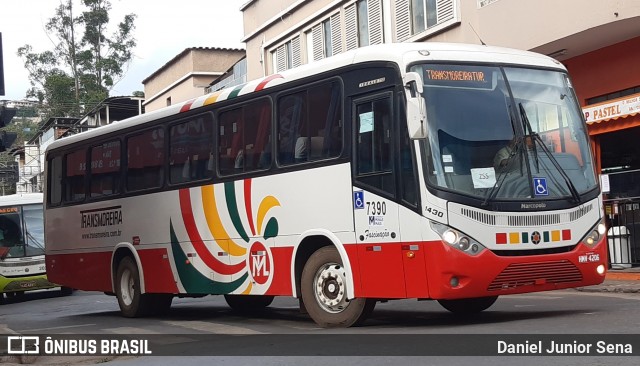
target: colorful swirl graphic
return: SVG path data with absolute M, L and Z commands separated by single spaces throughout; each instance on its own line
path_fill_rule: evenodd
M 274 196 L 265 196 L 258 205 L 257 214 L 254 218 L 252 199 L 252 179 L 241 180 L 244 187 L 242 191 L 245 212 L 241 212 L 238 202 L 235 182 L 224 183 L 224 201 L 227 206 L 220 210 L 219 203 L 220 197 L 216 197 L 214 186 L 210 185 L 200 187 L 181 189 L 179 195 L 181 218 L 187 233 L 187 238 L 178 238 L 172 222 L 170 228 L 173 255 L 181 282 L 187 293 L 200 293 L 223 294 L 232 292 L 246 284 L 241 293 L 251 293 L 253 287 L 249 277 L 248 259 L 252 245 L 258 243 L 261 248 L 260 237 L 264 240 L 278 236 L 278 220 L 272 216 L 265 222 L 270 209 L 281 205 Z M 190 257 L 197 257 L 210 271 L 209 275 L 200 272 L 191 262 Z M 193 201 L 200 203 L 204 215 L 196 215 Z M 189 241 L 196 255 L 185 250 L 180 244 Z M 206 223 L 196 223 L 196 217 L 204 216 Z M 228 262 L 216 258 L 216 253 L 223 258 L 229 258 Z M 203 240 L 203 237 L 213 237 L 213 242 Z M 231 278 L 231 280 L 215 280 L 222 277 Z M 225 227 L 224 222 L 230 222 L 232 227 Z M 243 222 L 247 223 L 246 228 Z

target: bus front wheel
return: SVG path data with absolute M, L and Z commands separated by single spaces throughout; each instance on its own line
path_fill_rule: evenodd
M 135 262 L 131 257 L 125 257 L 119 262 L 116 278 L 115 288 L 119 306 L 123 316 L 131 318 L 144 316 L 148 314 L 152 306 L 151 302 L 149 297 L 142 294 L 141 292 L 139 271 Z
M 494 304 L 498 297 L 499 296 L 493 296 L 491 297 L 485 297 L 464 299 L 446 300 L 438 300 L 441 306 L 442 306 L 447 310 L 453 313 L 457 314 L 466 315 L 478 313 L 483 311 L 487 309 Z
M 357 298 L 349 300 L 347 296 L 347 288 L 346 273 L 340 256 L 336 248 L 332 246 L 327 246 L 319 249 L 311 255 L 304 267 L 301 279 L 301 293 L 304 305 L 311 318 L 319 325 L 323 327 L 347 327 L 359 324 L 372 312 L 376 302 L 372 299 Z

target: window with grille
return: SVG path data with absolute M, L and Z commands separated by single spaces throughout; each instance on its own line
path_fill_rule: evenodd
M 396 30 L 396 40 L 400 42 L 404 41 L 415 35 L 426 32 L 430 29 L 455 18 L 455 11 L 454 0 L 395 0 Z
M 336 13 L 317 24 L 307 33 L 307 45 L 309 52 L 309 62 L 318 60 L 338 54 L 342 52 L 342 42 L 341 21 L 341 17 L 340 13 Z
M 345 8 L 346 49 L 349 50 L 364 46 L 383 43 L 384 39 L 383 34 L 383 25 L 382 0 L 359 0 Z
M 279 72 L 299 66 L 301 63 L 300 36 L 297 36 L 277 47 L 271 52 L 273 63 L 273 72 Z

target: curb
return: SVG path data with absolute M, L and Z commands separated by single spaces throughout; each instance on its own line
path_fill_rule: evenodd
M 612 280 L 633 281 L 640 281 L 640 273 L 636 272 L 607 272 L 606 275 L 605 279 L 608 280 Z

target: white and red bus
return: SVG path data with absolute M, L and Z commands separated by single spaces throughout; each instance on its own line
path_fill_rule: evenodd
M 46 263 L 50 280 L 69 287 L 116 294 L 123 316 L 132 317 L 165 312 L 175 296 L 224 295 L 230 307 L 246 310 L 268 306 L 275 295 L 299 298 L 313 320 L 323 326 L 349 326 L 363 321 L 379 299 L 435 299 L 452 312 L 471 313 L 487 309 L 502 295 L 561 289 L 602 283 L 607 268 L 601 200 L 585 124 L 565 68 L 555 60 L 535 53 L 476 45 L 419 43 L 366 47 L 56 141 L 46 151 Z

